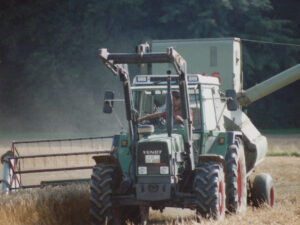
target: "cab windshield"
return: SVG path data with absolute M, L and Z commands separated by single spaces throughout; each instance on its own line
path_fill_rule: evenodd
M 159 117 L 155 120 L 160 120 L 159 123 L 152 123 L 155 121 L 146 121 L 155 125 L 160 124 L 164 124 L 165 115 L 163 114 L 166 110 L 166 98 L 167 90 L 162 88 L 157 89 L 152 89 L 144 90 L 138 89 L 134 91 L 134 106 L 138 113 L 138 118 L 143 118 L 153 114 L 161 113 Z M 193 127 L 196 129 L 200 129 L 201 124 L 200 115 L 200 110 L 199 91 L 196 87 L 192 89 L 189 89 L 190 109 L 191 116 L 193 123 Z M 179 93 L 179 89 L 172 89 L 173 101 L 173 116 L 182 114 L 181 109 L 181 103 L 180 107 L 176 108 L 176 93 L 180 94 Z M 178 122 L 177 125 L 181 125 Z M 180 97 L 179 100 L 180 103 Z

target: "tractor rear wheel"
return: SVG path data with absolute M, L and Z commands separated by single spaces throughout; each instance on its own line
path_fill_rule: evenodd
M 258 207 L 264 203 L 266 203 L 270 206 L 273 207 L 275 199 L 275 193 L 274 186 L 272 178 L 269 174 L 265 173 L 261 173 L 256 176 L 253 182 L 252 191 L 252 199 L 254 206 Z
M 230 145 L 226 153 L 225 159 L 226 167 L 226 198 L 227 196 L 226 206 L 229 212 L 238 213 L 246 211 L 247 203 L 247 189 L 246 168 L 245 159 L 244 146 L 242 140 L 239 138 L 237 138 L 234 145 Z
M 225 189 L 224 173 L 223 168 L 221 164 L 217 162 L 206 162 L 200 164 L 196 169 L 195 177 L 194 182 L 194 189 L 196 204 L 196 208 L 197 214 L 205 218 L 212 218 L 216 220 L 223 218 L 225 214 L 225 200 L 226 196 Z
M 125 215 L 121 207 L 113 207 L 112 196 L 116 190 L 118 186 L 119 179 L 118 179 L 116 167 L 114 165 L 98 164 L 93 169 L 93 173 L 91 177 L 90 192 L 91 190 L 90 199 L 90 220 L 91 224 L 96 225 L 105 224 L 110 225 L 125 224 L 125 219 L 126 221 Z

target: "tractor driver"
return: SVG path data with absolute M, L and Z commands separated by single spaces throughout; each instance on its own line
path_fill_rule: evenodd
M 173 91 L 172 94 L 173 113 L 174 123 L 177 124 L 182 124 L 183 121 L 182 116 L 181 103 L 180 99 L 180 95 L 179 91 Z M 142 121 L 159 117 L 166 117 L 166 103 L 159 108 L 158 109 L 155 113 L 151 114 L 147 114 L 146 116 L 139 119 L 138 118 L 138 122 L 142 122 Z
M 183 121 L 182 116 L 181 103 L 180 99 L 180 95 L 179 91 L 173 91 L 172 94 L 172 99 L 173 111 L 174 123 L 177 124 L 181 124 Z M 165 117 L 166 109 L 166 104 L 162 105 L 157 111 L 157 113 L 164 113 L 163 117 Z

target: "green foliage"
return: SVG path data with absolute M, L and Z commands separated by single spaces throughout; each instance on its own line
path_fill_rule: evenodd
M 298 152 L 271 152 L 266 154 L 268 155 L 266 156 L 283 156 L 296 157 L 300 157 L 300 153 Z
M 48 129 L 59 130 L 61 126 L 82 129 L 90 133 L 90 130 L 99 131 L 112 121 L 100 119 L 101 99 L 105 89 L 116 89 L 121 98 L 122 92 L 118 83 L 103 67 L 97 56 L 99 47 L 107 47 L 113 51 L 134 51 L 134 46 L 146 40 L 157 39 L 222 37 L 234 36 L 243 38 L 281 42 L 299 43 L 300 32 L 299 15 L 300 5 L 297 0 L 276 1 L 272 0 L 167 0 L 162 1 L 158 0 L 90 0 L 86 1 L 74 0 L 55 1 L 51 0 L 37 1 L 10 0 L 2 3 L 0 7 L 0 100 L 1 104 L 0 115 L 2 119 L 1 128 L 6 129 L 18 124 L 23 129 Z M 299 62 L 300 48 L 243 42 L 243 56 L 245 87 L 249 87 Z M 250 116 L 260 128 L 273 128 L 282 127 L 291 128 L 300 126 L 300 103 L 294 96 L 300 88 L 298 83 L 250 106 L 248 110 Z M 266 116 L 266 106 L 272 115 Z
M 300 129 L 264 129 L 259 131 L 261 132 L 261 133 L 265 135 L 268 134 L 282 134 L 280 135 L 284 134 L 286 135 L 289 134 L 300 134 Z

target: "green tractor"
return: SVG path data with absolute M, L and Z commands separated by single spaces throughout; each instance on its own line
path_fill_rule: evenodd
M 254 168 L 265 156 L 267 149 L 266 138 L 260 134 L 243 111 L 241 106 L 248 104 L 261 97 L 252 98 L 247 91 L 242 91 L 242 73 L 225 73 L 226 75 L 216 73 L 211 76 L 200 74 L 193 70 L 203 71 L 207 66 L 208 70 L 215 65 L 215 70 L 226 71 L 219 58 L 223 52 L 229 49 L 228 58 L 236 68 L 230 68 L 234 71 L 241 67 L 236 57 L 240 57 L 238 39 L 233 39 L 223 39 L 176 41 L 157 41 L 152 43 L 152 50 L 158 52 L 151 52 L 147 43 L 138 46 L 136 53 L 110 53 L 105 49 L 100 49 L 100 57 L 105 65 L 119 78 L 123 85 L 128 131 L 114 136 L 112 153 L 108 155 L 95 156 L 96 165 L 93 170 L 90 187 L 90 204 L 91 224 L 124 224 L 126 220 L 136 224 L 146 224 L 150 207 L 154 210 L 162 210 L 166 207 L 174 207 L 195 209 L 198 216 L 217 220 L 224 217 L 225 212 L 238 213 L 246 210 L 247 200 L 252 199 L 253 204 L 258 205 L 264 201 L 273 207 L 275 195 L 272 178 L 267 174 L 259 174 L 252 183 L 249 178 Z M 105 94 L 103 112 L 113 113 L 114 93 L 108 90 Z M 131 83 L 127 64 L 137 64 L 141 69 L 141 75 L 136 75 Z M 186 58 L 190 58 L 192 68 L 188 73 L 185 59 L 173 48 L 167 46 L 175 46 L 177 50 L 184 53 Z M 195 57 L 199 59 L 204 56 L 210 60 L 194 61 Z M 193 54 L 197 48 L 202 48 L 198 56 Z M 257 93 L 262 89 L 258 87 L 255 91 L 249 91 Z M 299 80 L 299 65 L 296 76 Z M 278 84 L 273 91 L 279 89 Z M 161 52 L 164 47 L 167 51 Z

